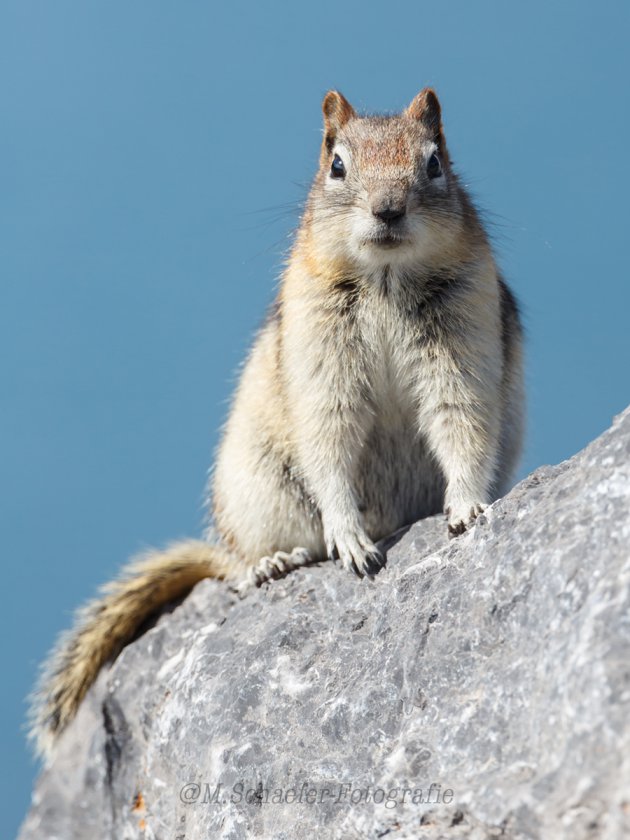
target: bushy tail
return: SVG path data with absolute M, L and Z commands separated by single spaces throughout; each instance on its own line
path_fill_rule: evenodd
M 139 557 L 124 568 L 120 578 L 103 586 L 98 597 L 78 610 L 73 628 L 61 636 L 43 668 L 38 687 L 33 695 L 30 717 L 31 727 L 30 734 L 40 755 L 49 756 L 56 738 L 74 717 L 83 698 L 104 664 L 112 660 L 133 637 L 146 619 L 168 602 L 184 595 L 199 581 L 205 578 L 223 579 L 234 575 L 239 565 L 224 549 L 199 541 L 187 541 L 174 544 L 164 551 L 153 551 Z

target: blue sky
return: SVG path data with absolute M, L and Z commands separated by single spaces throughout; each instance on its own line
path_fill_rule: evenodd
M 203 487 L 240 362 L 268 303 L 319 153 L 321 96 L 338 86 L 359 110 L 400 110 L 427 83 L 435 86 L 441 98 L 450 153 L 487 217 L 503 271 L 522 302 L 527 332 L 529 434 L 521 475 L 544 463 L 561 461 L 583 447 L 630 402 L 627 256 L 629 4 L 621 2 L 501 2 L 290 3 L 42 2 L 5 0 L 0 10 L 0 384 L 3 403 L 0 419 L 2 532 L 4 541 L 2 814 L 12 833 L 26 811 L 35 767 L 23 743 L 24 698 L 54 637 L 70 620 L 71 612 L 138 549 L 201 532 Z

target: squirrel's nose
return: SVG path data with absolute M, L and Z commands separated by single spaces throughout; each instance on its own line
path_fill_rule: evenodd
M 390 223 L 403 217 L 406 212 L 406 207 L 405 203 L 397 203 L 393 204 L 389 202 L 377 202 L 372 207 L 372 214 L 384 222 Z

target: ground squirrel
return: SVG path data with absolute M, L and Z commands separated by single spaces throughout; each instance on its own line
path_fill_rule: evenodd
M 439 101 L 431 89 L 423 89 L 402 114 L 387 117 L 359 116 L 342 94 L 331 90 L 323 100 L 324 132 L 319 164 L 274 307 L 255 341 L 240 380 L 218 454 L 212 482 L 212 511 L 219 542 L 189 541 L 140 557 L 79 613 L 74 629 L 61 638 L 44 672 L 33 706 L 32 732 L 41 753 L 49 753 L 56 736 L 65 728 L 102 665 L 117 655 L 147 617 L 205 577 L 259 583 L 308 562 L 333 557 L 360 576 L 372 577 L 384 560 L 375 542 L 419 518 L 445 511 L 451 535 L 461 534 L 492 500 L 507 490 L 521 449 L 523 426 L 522 337 L 515 299 L 499 275 L 486 234 L 472 202 L 453 171 L 444 138 Z

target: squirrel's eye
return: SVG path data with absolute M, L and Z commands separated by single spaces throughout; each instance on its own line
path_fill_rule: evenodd
M 346 173 L 345 167 L 339 155 L 335 154 L 332 162 L 330 174 L 332 178 L 344 178 Z
M 442 173 L 442 166 L 439 158 L 437 154 L 433 153 L 430 157 L 427 163 L 427 174 L 430 179 L 439 177 Z

